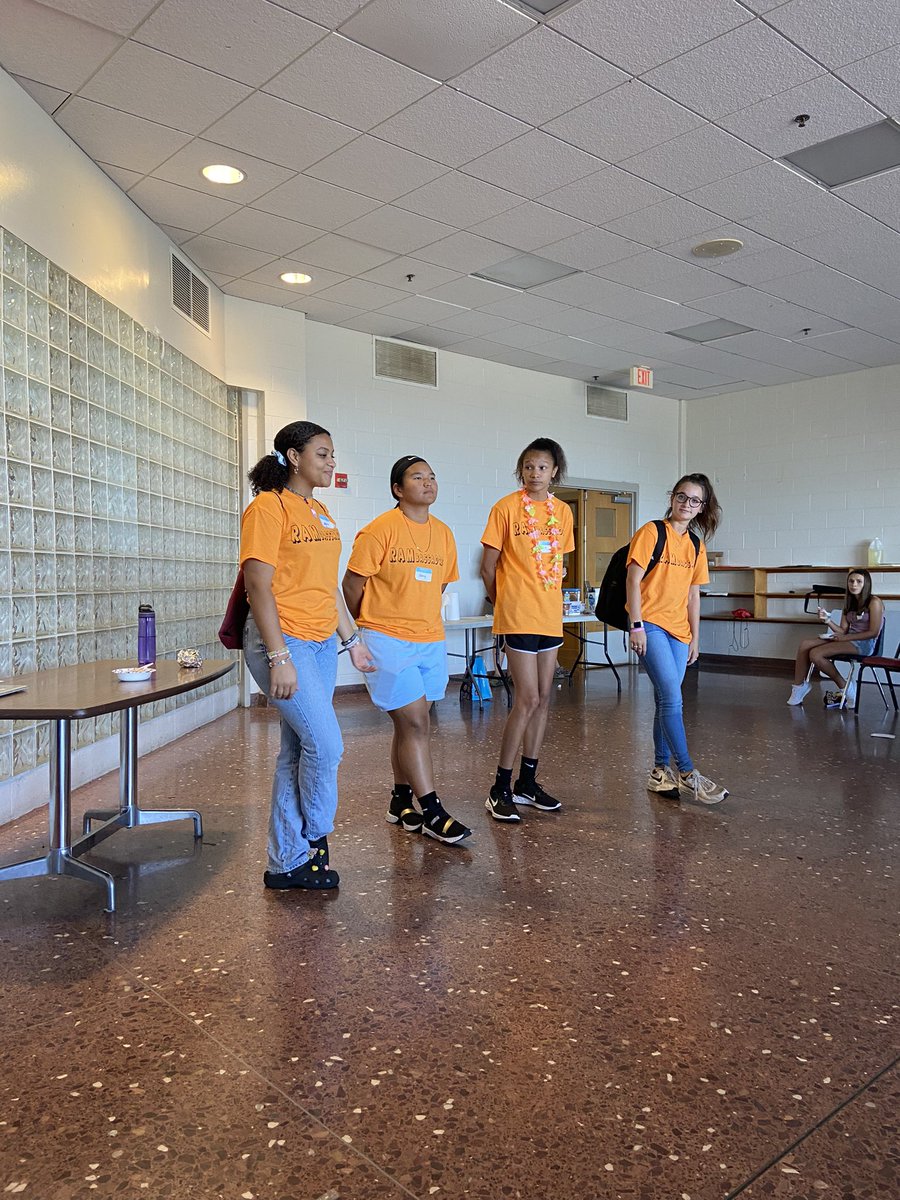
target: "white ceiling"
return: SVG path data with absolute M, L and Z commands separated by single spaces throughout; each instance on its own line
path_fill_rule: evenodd
M 570 0 L 544 21 L 499 0 L 0 0 L 0 63 L 219 287 L 230 294 L 305 311 L 311 320 L 404 339 L 563 376 L 617 382 L 633 362 L 654 366 L 660 392 L 687 398 L 900 362 L 900 170 L 828 192 L 776 161 L 777 156 L 900 113 L 900 0 Z M 579 272 L 521 293 L 469 276 L 526 251 Z M 699 346 L 669 333 L 716 316 L 751 326 L 751 332 Z M 722 260 L 697 260 L 690 251 L 699 240 L 739 237 L 744 250 Z M 199 170 L 212 161 L 240 166 L 247 178 L 233 188 L 207 184 Z M 301 290 L 280 283 L 279 272 L 306 270 L 314 281 Z M 805 129 L 792 120 L 809 112 Z

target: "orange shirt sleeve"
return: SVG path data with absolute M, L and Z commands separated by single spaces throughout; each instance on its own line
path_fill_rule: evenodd
M 482 544 L 499 551 L 503 549 L 509 532 L 509 516 L 508 509 L 496 503 L 491 509 L 485 529 L 481 539 Z
M 248 559 L 256 559 L 274 567 L 278 567 L 280 546 L 283 534 L 286 515 L 283 505 L 275 492 L 261 492 L 248 506 L 242 517 L 240 548 L 240 563 L 242 568 Z
M 369 525 L 358 532 L 354 541 L 348 565 L 348 570 L 362 577 L 369 578 L 379 572 L 384 561 L 386 550 L 386 541 L 378 537 Z

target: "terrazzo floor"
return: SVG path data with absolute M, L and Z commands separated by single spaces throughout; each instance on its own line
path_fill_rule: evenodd
M 73 880 L 24 880 L 0 884 L 0 1196 L 269 1200 L 557 1200 L 725 1200 L 729 1197 L 888 1200 L 900 1195 L 896 850 L 900 828 L 900 739 L 900 721 L 867 689 L 860 714 L 825 712 L 815 691 L 800 710 L 785 707 L 788 684 L 780 678 L 690 672 L 685 689 L 688 732 L 699 768 L 733 790 L 717 810 L 657 799 L 644 791 L 652 710 L 648 681 L 629 670 L 620 700 L 608 672 L 598 671 L 556 691 L 539 777 L 565 803 L 562 814 L 526 812 L 518 828 L 492 824 L 483 807 L 506 709 L 498 697 L 481 712 L 452 690 L 433 714 L 433 748 L 444 804 L 476 830 L 462 847 L 445 847 L 386 824 L 389 725 L 359 693 L 338 700 L 346 744 L 337 830 L 329 842 L 342 887 L 332 894 L 268 893 L 261 884 L 271 763 L 277 748 L 277 720 L 270 710 L 239 711 L 141 760 L 142 801 L 149 806 L 198 806 L 204 815 L 204 839 L 195 845 L 188 822 L 119 832 L 92 856 L 119 878 L 119 914 L 103 915 L 101 890 Z M 0 857 L 6 862 L 38 853 L 47 836 L 43 810 L 0 830 Z M 109 776 L 76 792 L 75 815 L 116 795 Z

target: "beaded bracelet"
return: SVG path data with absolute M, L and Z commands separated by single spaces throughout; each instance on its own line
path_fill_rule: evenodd
M 347 640 L 342 640 L 341 645 L 344 650 L 348 650 L 360 642 L 360 637 L 358 631 L 355 631 Z
M 290 660 L 291 655 L 289 649 L 285 647 L 281 649 L 271 652 L 267 650 L 266 655 L 267 661 L 270 668 L 281 665 Z

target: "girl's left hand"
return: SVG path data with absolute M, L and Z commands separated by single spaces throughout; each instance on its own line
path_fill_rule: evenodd
M 700 658 L 700 653 L 699 640 L 693 640 L 690 644 L 687 662 L 688 666 L 692 665 Z
M 375 671 L 376 667 L 365 645 L 361 641 L 350 648 L 348 652 L 352 663 L 356 669 L 363 673 L 370 673 Z

